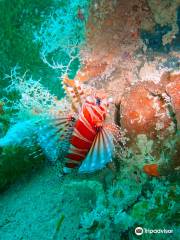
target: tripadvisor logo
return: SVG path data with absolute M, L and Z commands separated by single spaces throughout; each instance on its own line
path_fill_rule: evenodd
M 144 228 L 144 229 L 141 227 L 136 227 L 135 230 L 135 234 L 138 235 L 142 235 L 143 233 L 148 234 L 172 234 L 173 232 L 173 230 L 169 229 L 150 229 Z
M 135 232 L 136 235 L 142 235 L 143 233 L 143 228 L 139 227 L 136 227 Z

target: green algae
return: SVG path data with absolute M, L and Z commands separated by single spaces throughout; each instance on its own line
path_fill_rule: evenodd
M 54 235 L 52 239 L 54 240 L 58 239 L 58 235 L 60 231 L 61 227 L 62 224 L 65 218 L 65 216 L 66 215 L 62 214 L 57 221 L 56 226 L 56 230 Z

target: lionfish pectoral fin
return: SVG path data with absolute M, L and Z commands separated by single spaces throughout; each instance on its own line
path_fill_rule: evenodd
M 48 119 L 47 118 L 45 122 L 39 124 L 43 124 L 43 126 L 38 130 L 37 135 L 37 141 L 43 152 L 47 158 L 50 162 L 55 162 L 61 155 L 65 154 L 66 151 L 68 151 L 70 138 L 73 131 L 73 127 L 76 120 L 74 117 L 69 115 L 70 116 L 63 116 L 57 117 L 55 116 Z
M 79 169 L 80 174 L 81 173 L 85 173 L 92 172 L 102 169 L 108 163 L 112 161 L 112 156 L 114 148 L 113 137 L 111 133 L 104 128 L 102 128 L 97 135 L 88 154 Z

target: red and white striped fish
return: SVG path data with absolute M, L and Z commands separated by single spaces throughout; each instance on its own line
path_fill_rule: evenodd
M 107 98 L 101 94 L 91 93 L 91 95 L 85 96 L 81 86 L 76 84 L 76 86 L 72 86 L 65 89 L 74 97 L 75 101 L 80 103 L 80 107 L 77 113 L 77 118 L 74 125 L 72 134 L 70 140 L 70 146 L 67 154 L 65 157 L 65 172 L 73 168 L 79 168 L 79 172 L 92 172 L 101 169 L 108 163 L 112 161 L 112 157 L 114 148 L 113 135 L 113 130 L 116 128 L 105 123 L 109 102 Z M 77 106 L 76 108 L 74 103 L 73 108 L 77 110 Z

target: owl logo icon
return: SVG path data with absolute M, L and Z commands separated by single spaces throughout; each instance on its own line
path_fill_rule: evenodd
M 135 234 L 138 235 L 142 235 L 143 233 L 143 228 L 139 227 L 136 227 L 135 230 Z

